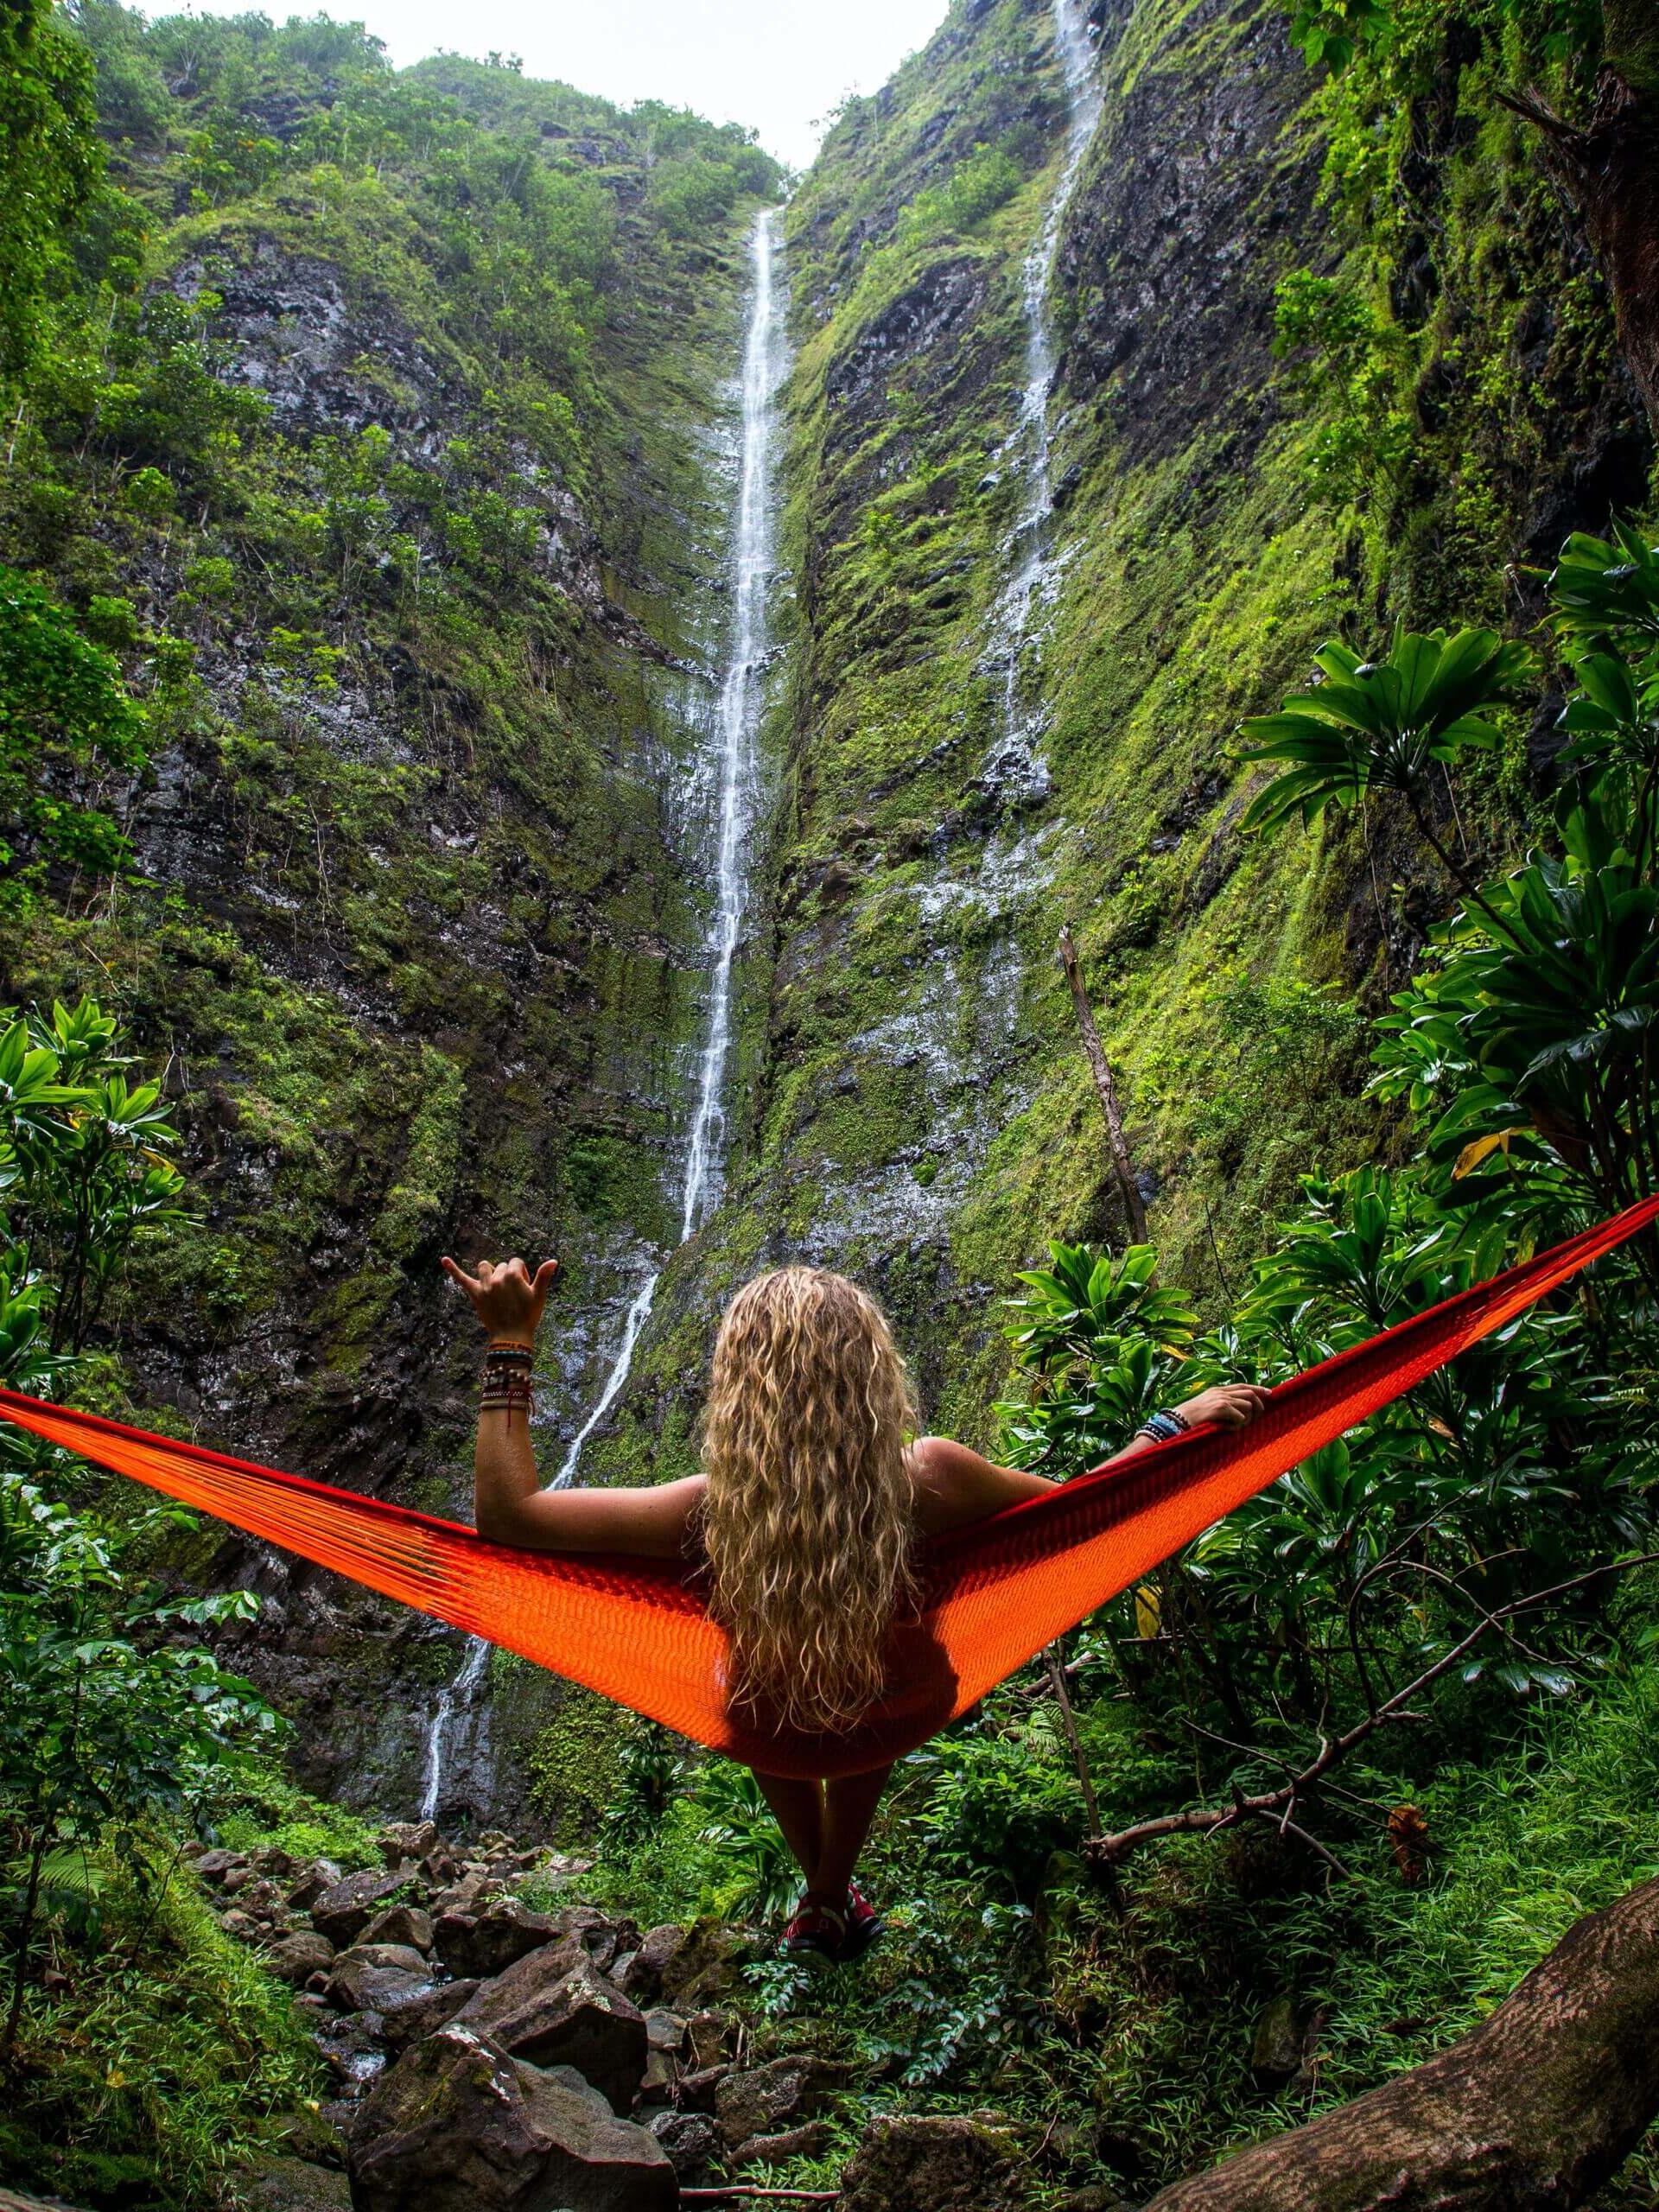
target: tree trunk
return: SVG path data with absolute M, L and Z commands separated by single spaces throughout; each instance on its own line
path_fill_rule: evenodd
M 1614 301 L 1621 343 L 1656 435 L 1659 437 L 1659 10 L 1655 0 L 1604 0 L 1603 60 L 1592 118 L 1584 129 L 1571 128 L 1534 100 L 1512 104 L 1542 128 L 1551 165 L 1578 207 Z
M 1572 2212 L 1619 2167 L 1659 2109 L 1659 1879 L 1578 1923 L 1491 2017 L 1437 2057 L 1306 2126 L 1258 2145 L 1158 2194 L 1146 2212 Z
M 1068 923 L 1062 927 L 1058 942 L 1059 957 L 1071 991 L 1081 1036 L 1105 1121 L 1112 1162 L 1128 1217 L 1132 1238 L 1138 1244 L 1147 1242 L 1147 1226 L 1144 1203 L 1135 1174 L 1112 1071 L 1100 1039 Z

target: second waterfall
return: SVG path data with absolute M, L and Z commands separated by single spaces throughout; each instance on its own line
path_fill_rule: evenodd
M 714 901 L 704 948 L 709 980 L 706 1023 L 696 1066 L 691 1117 L 681 1172 L 679 1244 L 694 1235 L 716 1195 L 725 1156 L 726 1097 L 733 1029 L 734 969 L 746 907 L 758 777 L 758 730 L 765 702 L 762 679 L 770 642 L 768 592 L 773 557 L 775 404 L 785 359 L 778 295 L 777 211 L 759 214 L 749 241 L 751 285 L 741 379 L 741 410 L 729 570 L 730 621 L 708 748 L 714 799 Z M 421 1807 L 424 1818 L 438 1815 L 458 1727 L 477 1738 L 488 1673 L 488 1644 L 472 1638 L 456 1676 L 439 1694 L 428 1731 Z M 625 1388 L 669 1252 L 651 1267 L 629 1304 L 605 1382 L 572 1439 L 553 1480 L 562 1485 L 575 1478 L 585 1446 Z

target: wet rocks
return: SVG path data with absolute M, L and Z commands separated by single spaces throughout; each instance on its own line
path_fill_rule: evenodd
M 313 1927 L 340 1948 L 355 1943 L 381 1908 L 407 1885 L 409 1869 L 380 1870 L 367 1868 L 346 1876 L 317 1897 L 309 1908 Z
M 841 2212 L 1015 2212 L 1020 2202 L 1020 2169 L 1009 2136 L 993 2122 L 976 2116 L 954 2114 L 906 2115 L 876 2114 L 842 2177 Z
M 615 2116 L 601 2096 L 569 2067 L 545 2070 L 509 2056 L 487 2038 L 454 2021 L 414 2047 L 384 2076 L 364 2104 L 351 2134 L 347 2163 L 354 2212 L 548 2212 L 553 2206 L 584 2212 L 672 2212 L 680 2186 L 664 2145 L 647 2130 Z
M 845 2070 L 830 2067 L 813 2055 L 785 2056 L 760 2066 L 727 2074 L 715 2086 L 714 2105 L 719 2133 L 728 2147 L 734 2149 L 753 2138 L 776 2135 L 789 2129 L 821 2107 L 827 2092 Z
M 603 1978 L 574 1937 L 524 1957 L 479 1990 L 461 2015 L 461 2024 L 488 2035 L 503 2050 L 537 2064 L 574 2067 L 620 2112 L 629 2109 L 646 2073 L 649 2032 L 639 2010 Z
M 485 1978 L 500 1974 L 520 1958 L 556 1939 L 564 1931 L 554 1919 L 531 1909 L 514 1897 L 504 1897 L 498 1901 L 477 1904 L 474 1909 L 454 1909 L 442 1912 L 435 1923 L 434 1943 L 439 1956 L 452 1974 Z
M 687 1946 L 687 1930 L 677 1923 L 665 1923 L 649 1929 L 625 1966 L 619 1968 L 617 1978 L 619 1986 L 637 2003 L 645 2005 L 654 2004 L 664 1994 L 664 1980 Z
M 328 1972 L 336 1955 L 334 1944 L 319 1933 L 309 1930 L 295 1930 L 279 1938 L 264 1955 L 264 1962 L 276 1975 L 296 1987 L 302 1987 L 313 1974 Z
M 429 1915 L 417 1907 L 407 1904 L 397 1904 L 376 1915 L 365 1926 L 359 1941 L 366 1944 L 389 1944 L 406 1946 L 421 1954 L 429 1954 L 434 1948 L 434 1922 Z

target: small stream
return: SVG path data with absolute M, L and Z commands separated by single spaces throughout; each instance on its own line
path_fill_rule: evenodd
M 750 243 L 751 282 L 741 375 L 741 422 L 732 534 L 730 627 L 722 676 L 709 736 L 715 798 L 715 902 L 704 947 L 709 977 L 707 1027 L 696 1064 L 696 1104 L 683 1161 L 677 1249 L 695 1234 L 719 1193 L 727 1135 L 726 1092 L 733 1032 L 734 967 L 747 899 L 749 861 L 758 777 L 757 750 L 769 631 L 767 594 L 773 551 L 776 398 L 785 365 L 777 278 L 779 213 L 766 209 L 757 217 Z M 467 1719 L 474 1738 L 483 1724 L 491 1647 L 483 1638 L 470 1638 L 458 1673 L 439 1694 L 428 1728 L 420 1810 L 425 1819 L 437 1815 L 458 1721 Z M 603 1388 L 567 1447 L 552 1486 L 568 1485 L 578 1471 L 584 1448 L 623 1391 L 671 1250 L 653 1264 L 632 1297 Z

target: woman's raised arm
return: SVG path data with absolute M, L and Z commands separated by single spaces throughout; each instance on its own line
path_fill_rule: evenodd
M 528 1375 L 535 1337 L 558 1265 L 546 1262 L 531 1275 L 521 1258 L 498 1266 L 485 1261 L 470 1274 L 446 1255 L 443 1270 L 465 1291 L 488 1336 L 487 1373 L 475 1447 L 475 1522 L 480 1534 L 493 1541 L 530 1548 L 620 1553 L 660 1557 L 679 1557 L 704 1481 L 700 1475 L 652 1487 L 543 1489 L 530 1433 Z
M 1056 1487 L 1052 1478 L 1000 1465 L 950 1438 L 926 1436 L 911 1446 L 910 1462 L 916 1487 L 918 1521 L 923 1535 L 933 1535 L 979 1520 L 1029 1497 L 1042 1495 Z M 1267 1401 L 1268 1391 L 1252 1385 L 1223 1384 L 1208 1388 L 1172 1410 L 1177 1428 L 1187 1429 L 1212 1425 L 1237 1428 L 1255 1418 Z M 1159 1439 L 1143 1429 L 1109 1464 L 1115 1464 L 1151 1448 Z

